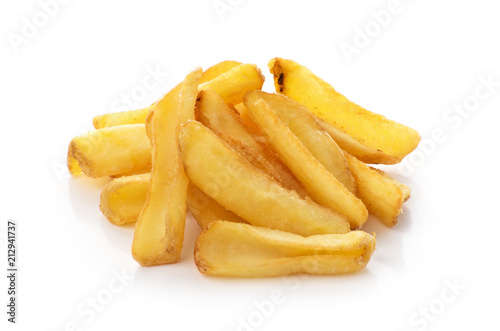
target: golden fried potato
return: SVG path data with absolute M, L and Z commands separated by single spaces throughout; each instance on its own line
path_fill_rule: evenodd
M 186 173 L 190 180 L 205 193 L 213 198 L 223 206 L 254 225 L 267 227 L 304 235 L 332 233 L 344 233 L 349 231 L 349 224 L 344 216 L 328 208 L 319 205 L 309 200 L 301 199 L 296 192 L 285 189 L 264 172 L 252 166 L 247 160 L 219 138 L 211 131 L 200 123 L 195 121 L 188 121 L 182 128 L 179 138 L 179 143 Z
M 154 106 L 150 106 L 145 108 L 135 110 L 120 112 L 112 113 L 101 115 L 95 116 L 93 119 L 93 124 L 95 129 L 99 129 L 109 127 L 120 125 L 129 124 L 144 124 L 146 117 L 148 113 Z
M 95 130 L 74 138 L 70 143 L 68 150 L 68 168 L 71 174 L 78 174 L 78 170 L 77 163 L 82 172 L 89 177 L 96 178 L 104 176 L 116 176 L 138 171 L 143 172 L 147 172 L 151 167 L 151 144 L 146 134 L 145 128 L 145 124 L 131 124 L 106 128 Z
M 292 100 L 280 94 L 271 94 L 259 90 L 255 90 L 248 93 L 245 97 L 246 102 L 254 102 L 261 98 L 271 107 L 278 118 L 287 125 L 290 130 L 322 165 L 344 185 L 351 193 L 355 194 L 356 190 L 353 176 L 350 171 L 341 149 L 323 129 L 312 114 L 303 106 Z
M 195 247 L 195 262 L 200 272 L 211 275 L 237 277 L 269 277 L 300 273 L 317 274 L 334 274 L 358 271 L 364 268 L 369 261 L 376 245 L 375 237 L 363 231 L 353 231 L 346 234 L 327 234 L 305 237 L 291 233 L 243 224 L 221 221 L 217 221 L 210 224 L 197 239 Z
M 347 217 L 350 223 L 351 229 L 359 228 L 365 223 L 368 217 L 368 212 L 363 202 L 354 195 L 323 166 L 279 118 L 267 103 L 262 98 L 255 101 L 250 99 L 245 101 L 245 105 L 253 122 L 258 126 L 281 159 L 304 186 L 311 196 L 313 200 L 322 205 L 332 209 Z
M 316 117 L 317 121 L 338 145 L 343 150 L 354 156 L 361 161 L 370 164 L 395 164 L 399 162 L 399 159 L 367 146 L 345 133 L 318 117 Z
M 241 120 L 234 108 L 224 102 L 224 100 L 216 93 L 210 90 L 202 90 L 198 94 L 195 110 L 195 118 L 204 125 L 210 129 L 223 140 L 247 159 L 251 164 L 269 174 L 272 178 L 276 180 L 285 188 L 297 191 L 301 197 L 309 196 L 301 184 L 270 148 L 266 146 L 264 137 L 250 133 Z
M 300 103 L 310 110 L 314 114 L 339 130 L 349 135 L 362 144 L 391 156 L 400 161 L 408 154 L 416 148 L 420 140 L 420 135 L 415 130 L 391 120 L 381 115 L 373 113 L 350 101 L 331 86 L 306 68 L 293 61 L 279 58 L 274 58 L 269 63 L 269 68 L 274 77 L 276 91 L 283 94 Z
M 136 222 L 145 204 L 149 187 L 150 173 L 137 175 L 120 177 L 109 182 L 104 188 L 100 196 L 100 209 L 109 221 L 116 225 L 122 225 Z
M 236 61 L 228 60 L 226 61 L 220 62 L 210 67 L 204 71 L 202 75 L 199 83 L 201 84 L 207 82 L 236 67 L 242 64 L 242 63 Z
M 185 174 L 178 150 L 178 140 L 179 128 L 183 120 L 194 119 L 194 108 L 199 80 L 201 76 L 201 69 L 199 68 L 187 76 L 182 84 L 180 94 L 168 93 L 156 106 L 152 122 L 153 145 L 151 178 L 146 202 L 136 224 L 132 248 L 132 254 L 135 260 L 144 266 L 150 266 L 176 262 L 180 260 L 184 237 L 188 180 Z
M 410 197 L 410 189 L 405 185 L 396 181 L 380 170 L 372 168 L 345 152 L 346 159 L 357 184 L 358 190 L 357 195 L 365 204 L 369 212 L 380 219 L 385 225 L 390 226 L 397 224 L 399 216 L 402 210 L 402 206 L 404 201 Z

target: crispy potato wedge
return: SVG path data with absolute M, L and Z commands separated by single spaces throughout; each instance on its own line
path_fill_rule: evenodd
M 94 178 L 121 175 L 136 171 L 148 171 L 151 167 L 151 144 L 146 134 L 145 128 L 145 124 L 131 124 L 106 128 L 95 130 L 74 138 L 69 144 L 68 153 L 68 168 L 71 174 L 78 174 L 78 166 L 85 175 Z
M 271 229 L 244 224 L 221 221 L 217 221 L 210 224 L 197 239 L 195 247 L 195 262 L 200 272 L 211 275 L 235 277 L 269 277 L 300 273 L 315 274 L 335 274 L 359 271 L 364 268 L 369 261 L 376 245 L 375 237 L 363 231 L 353 231 L 346 234 L 327 234 L 304 237 L 299 235 Z
M 194 119 L 194 108 L 199 80 L 201 76 L 201 67 L 186 76 L 179 95 L 168 93 L 163 100 L 157 103 L 152 123 L 153 143 L 151 178 L 146 202 L 136 224 L 132 246 L 132 254 L 135 260 L 144 266 L 150 266 L 176 262 L 180 260 L 184 237 L 188 180 L 184 172 L 178 149 L 178 133 L 183 120 Z
M 252 102 L 262 99 L 271 107 L 278 118 L 287 125 L 290 130 L 325 168 L 352 193 L 356 193 L 355 183 L 344 156 L 343 152 L 327 132 L 325 132 L 312 114 L 305 107 L 290 99 L 280 94 L 272 94 L 257 90 L 249 92 L 245 97 L 245 101 Z
M 179 138 L 179 143 L 186 173 L 190 180 L 206 194 L 210 196 L 222 205 L 250 223 L 254 225 L 267 227 L 304 235 L 332 233 L 344 233 L 349 231 L 349 224 L 344 216 L 328 208 L 319 205 L 309 200 L 302 199 L 295 191 L 287 190 L 265 173 L 251 165 L 247 160 L 219 138 L 211 131 L 200 123 L 195 121 L 188 121 L 182 128 Z
M 283 187 L 297 191 L 302 198 L 308 196 L 307 192 L 301 184 L 281 161 L 273 151 L 262 142 L 266 138 L 250 133 L 247 129 L 237 114 L 236 110 L 229 105 L 216 93 L 210 90 L 203 90 L 199 92 L 195 109 L 195 118 L 204 125 L 210 129 L 233 148 L 246 158 L 251 164 L 267 173 L 274 179 L 278 181 Z
M 350 223 L 351 229 L 359 228 L 365 223 L 368 217 L 368 212 L 363 202 L 354 195 L 323 166 L 280 119 L 267 103 L 261 99 L 254 101 L 249 98 L 245 104 L 254 123 L 258 126 L 281 159 L 304 186 L 311 196 L 313 200 L 320 204 L 338 212 L 346 216 Z
M 362 144 L 374 150 L 378 150 L 400 161 L 408 154 L 416 148 L 420 140 L 420 135 L 413 129 L 388 119 L 381 115 L 373 113 L 350 101 L 346 97 L 339 93 L 330 85 L 314 74 L 308 69 L 293 61 L 280 58 L 275 58 L 270 61 L 268 66 L 274 77 L 276 91 L 283 94 L 300 103 L 310 110 L 314 114 L 339 130 L 349 135 Z
M 109 182 L 104 188 L 100 196 L 100 209 L 109 221 L 116 225 L 122 225 L 136 222 L 145 204 L 149 187 L 150 173 L 137 175 L 120 177 Z
M 93 124 L 95 129 L 127 124 L 136 124 L 145 123 L 148 114 L 153 110 L 156 102 L 152 105 L 145 108 L 135 110 L 111 113 L 95 116 L 93 119 Z M 204 83 L 224 73 L 241 64 L 240 62 L 234 61 L 224 61 L 214 65 L 203 72 L 200 83 Z M 180 88 L 180 84 L 173 89 L 177 89 L 176 92 L 179 92 Z
M 398 223 L 398 216 L 401 215 L 403 202 L 410 197 L 410 188 L 403 184 L 398 182 L 390 177 L 381 170 L 372 168 L 345 152 L 346 159 L 357 184 L 358 190 L 357 195 L 364 203 L 370 213 L 380 219 L 386 225 L 390 227 Z

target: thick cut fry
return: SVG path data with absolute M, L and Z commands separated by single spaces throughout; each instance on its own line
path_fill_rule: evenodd
M 205 193 L 213 198 L 225 207 L 252 224 L 277 229 L 307 236 L 316 234 L 335 233 L 344 233 L 349 231 L 349 224 L 344 216 L 328 208 L 319 205 L 310 200 L 301 199 L 296 192 L 285 189 L 264 172 L 254 167 L 238 153 L 219 138 L 211 131 L 200 123 L 195 121 L 188 121 L 182 128 L 179 138 L 179 142 L 186 173 L 192 182 Z
M 346 216 L 350 224 L 352 229 L 362 226 L 368 217 L 368 212 L 363 202 L 354 195 L 340 182 L 329 172 L 325 168 L 309 151 L 281 120 L 276 115 L 267 103 L 264 100 L 260 99 L 254 102 L 249 102 L 245 103 L 251 118 L 263 133 L 281 159 L 304 186 L 311 196 L 313 200 L 322 205 L 330 208 Z
M 276 94 L 270 94 L 259 90 L 255 90 L 248 93 L 245 98 L 249 102 L 254 102 L 260 99 L 266 101 L 273 110 L 278 118 L 287 125 L 290 130 L 322 165 L 344 185 L 351 193 L 355 194 L 356 190 L 354 180 L 351 174 L 343 153 L 339 147 L 323 129 L 316 120 L 314 116 L 304 107 L 296 102 L 282 95 Z
M 242 63 L 236 61 L 228 60 L 226 61 L 220 62 L 210 67 L 206 70 L 203 73 L 200 80 L 199 84 L 201 84 L 207 82 L 232 69 L 242 64 Z
M 374 164 L 395 164 L 399 162 L 397 158 L 386 154 L 379 150 L 374 149 L 361 143 L 349 135 L 345 133 L 318 117 L 315 117 L 323 128 L 339 146 L 343 150 L 354 156 L 363 162 Z
M 379 218 L 385 225 L 390 226 L 397 224 L 399 216 L 402 210 L 402 205 L 405 200 L 409 198 L 410 192 L 410 188 L 402 184 L 391 178 L 380 170 L 371 168 L 367 165 L 345 152 L 346 159 L 354 177 L 358 188 L 357 196 L 362 200 L 371 214 Z
M 269 277 L 300 273 L 317 274 L 334 274 L 358 271 L 364 268 L 369 261 L 376 245 L 375 237 L 363 231 L 355 231 L 345 234 L 329 234 L 306 237 L 286 232 L 243 224 L 219 221 L 210 224 L 207 230 L 203 231 L 196 242 L 195 251 L 195 262 L 200 272 L 211 275 L 237 277 Z
M 331 86 L 304 67 L 293 61 L 279 58 L 274 58 L 269 63 L 269 68 L 274 77 L 276 91 L 285 95 L 305 106 L 314 114 L 371 149 L 378 150 L 401 161 L 404 157 L 416 148 L 420 140 L 418 132 L 408 127 L 388 119 L 381 115 L 373 113 L 350 101 Z
M 145 204 L 149 186 L 150 174 L 148 173 L 137 175 L 120 177 L 113 180 L 107 184 L 101 193 L 100 198 L 100 208 L 102 212 L 111 223 L 118 225 L 122 225 L 136 222 Z
M 218 220 L 222 220 L 239 223 L 247 223 L 246 221 L 224 207 L 222 206 L 216 201 L 201 191 L 200 189 L 190 182 L 188 188 L 188 195 L 187 204 L 189 209 L 202 229 L 206 229 L 211 222 Z
M 146 134 L 144 124 L 130 124 L 96 130 L 74 138 L 70 143 L 68 150 L 68 167 L 71 174 L 78 174 L 78 169 L 75 162 L 76 161 L 84 174 L 90 177 L 95 178 L 106 176 L 115 176 L 137 171 L 148 171 L 151 167 L 151 144 Z
M 263 141 L 265 138 L 261 136 L 257 136 L 249 132 L 234 109 L 229 106 L 218 94 L 210 90 L 203 90 L 199 92 L 195 109 L 195 118 L 214 132 L 223 140 L 245 157 L 251 164 L 267 173 L 281 184 L 284 188 L 296 190 L 302 198 L 308 195 L 304 188 L 272 150 L 264 144 L 257 140 Z
M 248 64 L 243 64 L 233 68 L 230 70 L 199 86 L 200 90 L 210 89 L 219 94 L 226 103 L 230 103 L 234 105 L 242 102 L 243 96 L 249 91 L 262 88 L 265 79 L 260 70 L 256 65 Z
M 98 129 L 120 125 L 129 124 L 144 124 L 147 115 L 150 110 L 153 106 L 135 110 L 106 114 L 93 117 L 93 124 L 95 129 Z
M 188 75 L 182 84 L 180 95 L 168 93 L 156 106 L 152 122 L 153 144 L 152 163 L 153 163 L 148 194 L 145 206 L 138 219 L 136 225 L 132 247 L 132 255 L 141 265 L 148 266 L 177 262 L 180 260 L 184 236 L 188 180 L 185 174 L 178 150 L 178 132 L 183 120 L 194 119 L 194 108 L 199 80 L 201 76 L 201 69 L 197 69 Z

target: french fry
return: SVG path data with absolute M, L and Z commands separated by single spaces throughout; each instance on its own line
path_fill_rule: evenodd
M 145 123 L 148 114 L 153 110 L 156 102 L 151 106 L 144 108 L 135 110 L 111 113 L 95 116 L 93 120 L 93 124 L 95 129 L 127 124 L 138 124 Z M 240 62 L 234 61 L 223 61 L 207 69 L 202 75 L 200 80 L 200 84 L 208 81 L 220 75 L 241 64 Z M 180 84 L 174 88 L 180 89 Z
M 259 142 L 264 140 L 265 138 L 261 136 L 257 136 L 249 132 L 234 109 L 229 105 L 216 93 L 210 90 L 202 90 L 198 94 L 195 110 L 195 116 L 197 120 L 210 129 L 222 139 L 246 158 L 251 164 L 269 174 L 272 178 L 276 180 L 285 188 L 295 190 L 302 197 L 308 196 L 307 192 L 297 179 L 293 175 L 272 150 L 263 143 Z
M 349 135 L 345 133 L 318 117 L 316 117 L 317 121 L 338 145 L 343 150 L 354 156 L 364 163 L 373 164 L 395 164 L 399 162 L 397 158 L 384 153 L 382 151 L 371 148 L 358 141 Z
M 149 187 L 150 179 L 150 173 L 146 173 L 141 175 L 125 176 L 112 180 L 106 185 L 101 193 L 100 202 L 100 209 L 109 221 L 116 225 L 122 225 L 136 222 L 145 204 Z M 218 220 L 224 220 L 228 221 L 246 223 L 245 221 L 230 211 L 221 206 L 214 200 L 206 195 L 193 184 L 189 183 L 187 195 L 187 206 L 200 226 L 205 229 L 211 221 Z
M 274 77 L 276 91 L 285 95 L 305 106 L 315 115 L 342 132 L 348 134 L 360 143 L 375 151 L 379 151 L 392 157 L 399 161 L 416 148 L 420 140 L 420 136 L 417 131 L 391 120 L 381 115 L 373 113 L 350 101 L 331 86 L 306 68 L 293 61 L 279 58 L 274 58 L 269 63 L 269 68 Z M 387 161 L 385 158 L 377 161 L 381 163 Z
M 169 92 L 156 106 L 152 122 L 153 144 L 151 178 L 146 202 L 136 224 L 132 246 L 132 254 L 135 260 L 144 266 L 150 266 L 176 262 L 180 260 L 184 237 L 188 180 L 185 174 L 178 150 L 178 135 L 180 126 L 186 119 L 194 119 L 194 107 L 199 80 L 201 76 L 201 69 L 197 69 L 188 75 L 182 84 L 180 94 Z
M 346 159 L 357 184 L 358 190 L 357 195 L 363 202 L 366 206 L 370 214 L 374 215 L 387 226 L 391 227 L 397 224 L 399 215 L 401 214 L 403 202 L 409 198 L 410 194 L 410 189 L 405 185 L 396 181 L 380 170 L 372 168 L 345 152 Z
M 129 124 L 144 124 L 146 117 L 148 113 L 154 106 L 150 106 L 145 108 L 135 110 L 120 112 L 112 113 L 101 115 L 95 116 L 93 119 L 93 124 L 95 129 L 98 129 L 120 125 Z
M 350 171 L 341 149 L 323 129 L 312 114 L 304 107 L 296 102 L 282 95 L 276 94 L 272 94 L 257 90 L 248 93 L 245 98 L 247 102 L 254 102 L 262 98 L 273 110 L 276 115 L 290 130 L 325 168 L 352 193 L 355 194 L 356 190 L 354 179 Z
M 237 61 L 228 60 L 226 61 L 220 62 L 216 64 L 204 71 L 202 75 L 199 83 L 201 84 L 207 82 L 236 67 L 243 64 Z
M 188 121 L 182 128 L 179 138 L 181 154 L 187 176 L 195 185 L 222 205 L 253 225 L 267 227 L 304 235 L 332 233 L 344 233 L 349 231 L 349 224 L 344 216 L 328 208 L 319 205 L 310 200 L 301 199 L 296 192 L 285 189 L 264 172 L 254 167 L 243 157 L 219 138 L 211 131 L 200 123 L 195 121 Z
M 147 172 L 151 167 L 151 144 L 146 134 L 145 128 L 145 124 L 131 124 L 120 126 L 105 128 L 89 132 L 80 136 L 73 138 L 69 145 L 68 152 L 68 168 L 71 174 L 78 174 L 80 169 L 84 174 L 90 177 L 95 178 L 106 176 L 116 176 L 139 171 Z
M 149 187 L 150 173 L 137 175 L 120 177 L 109 182 L 104 188 L 100 196 L 100 209 L 109 221 L 116 225 L 122 225 L 136 222 L 145 204 Z
M 249 112 L 251 118 L 263 133 L 281 159 L 304 186 L 311 196 L 313 200 L 320 204 L 338 212 L 346 216 L 352 229 L 361 227 L 368 218 L 368 212 L 363 202 L 354 195 L 339 181 L 329 172 L 325 168 L 278 117 L 267 103 L 262 98 L 255 101 L 247 99 L 245 104 Z
M 328 234 L 305 237 L 291 233 L 243 224 L 221 221 L 217 221 L 210 224 L 197 239 L 195 247 L 195 262 L 200 272 L 211 275 L 237 277 L 269 277 L 300 273 L 315 274 L 333 274 L 353 272 L 363 269 L 369 261 L 376 245 L 375 237 L 363 231 L 353 231 L 346 234 Z

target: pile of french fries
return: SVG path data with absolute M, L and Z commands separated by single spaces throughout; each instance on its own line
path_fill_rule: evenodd
M 94 178 L 106 176 L 114 177 L 101 192 L 100 208 L 108 220 L 118 226 L 135 222 L 132 257 L 144 267 L 179 262 L 182 252 L 187 209 L 203 229 L 195 244 L 194 259 L 200 272 L 212 275 L 242 277 L 265 277 L 298 273 L 329 274 L 358 271 L 366 266 L 375 248 L 376 236 L 360 230 L 371 213 L 388 226 L 396 225 L 404 203 L 410 196 L 410 189 L 369 164 L 396 164 L 417 147 L 421 137 L 415 130 L 364 109 L 348 100 L 331 86 L 306 68 L 291 60 L 276 58 L 268 62 L 277 93 L 262 92 L 264 77 L 255 65 L 226 60 L 204 71 L 198 68 L 187 75 L 185 79 L 149 108 L 97 116 L 93 120 L 95 130 L 72 139 L 68 152 L 68 169 L 72 175 L 82 174 Z

